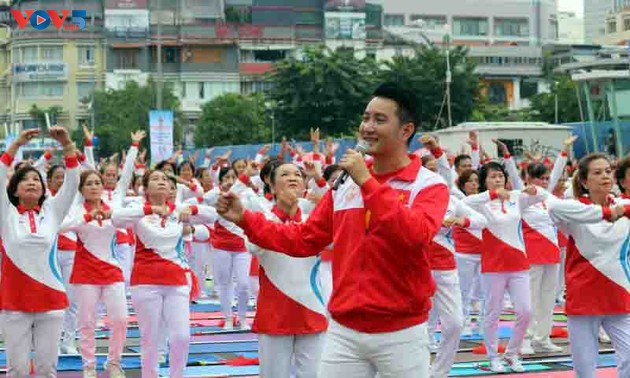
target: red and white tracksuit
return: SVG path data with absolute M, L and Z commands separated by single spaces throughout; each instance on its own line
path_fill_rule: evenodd
M 78 246 L 70 280 L 77 300 L 80 335 L 80 345 L 85 369 L 96 369 L 96 353 L 95 331 L 97 320 L 97 306 L 100 302 L 104 303 L 110 321 L 111 333 L 109 344 L 108 364 L 120 365 L 126 337 L 127 321 L 127 305 L 124 280 L 122 267 L 114 254 L 116 243 L 117 231 L 110 220 L 98 221 L 91 218 L 90 213 L 93 209 L 87 202 L 74 207 L 64 223 L 62 229 L 76 232 Z M 110 209 L 103 201 L 100 208 L 106 211 Z
M 422 167 L 419 158 L 410 154 L 411 163 L 397 172 L 372 178 L 360 187 L 349 179 L 336 191 L 328 191 L 304 224 L 282 224 L 266 221 L 264 215 L 247 212 L 240 225 L 251 242 L 264 248 L 297 257 L 314 256 L 334 241 L 333 264 L 333 293 L 328 306 L 331 318 L 319 373 L 322 377 L 373 377 L 378 371 L 384 376 L 409 377 L 429 377 L 429 354 L 426 324 L 435 287 L 428 262 L 428 247 L 441 225 L 449 199 L 448 187 L 439 176 Z
M 479 194 L 466 197 L 463 201 L 474 209 L 480 212 L 487 219 L 487 228 L 483 230 L 483 237 L 481 267 L 485 298 L 485 317 L 484 337 L 488 358 L 492 360 L 498 357 L 498 342 L 497 331 L 499 323 L 499 318 L 503 308 L 503 301 L 506 290 L 509 294 L 514 306 L 517 317 L 512 336 L 505 352 L 512 357 L 518 355 L 530 320 L 531 304 L 529 281 L 529 265 L 525 251 L 524 241 L 522 236 L 521 221 L 523 210 L 543 200 L 546 196 L 541 192 L 534 196 L 518 191 L 512 191 L 508 200 L 503 201 L 498 199 L 495 191 L 491 190 Z
M 626 204 L 626 216 L 613 223 L 606 221 L 610 216 L 612 206 L 622 203 L 628 203 L 611 197 L 605 207 L 593 205 L 588 197 L 583 197 L 576 201 L 548 200 L 550 216 L 569 237 L 567 250 L 565 274 L 566 280 L 566 305 L 565 309 L 568 319 L 571 351 L 576 373 L 580 378 L 595 378 L 598 356 L 598 334 L 601 326 L 610 337 L 615 350 L 619 377 L 630 377 L 630 256 L 629 252 L 630 238 L 630 207 Z
M 47 198 L 41 208 L 26 210 L 21 206 L 15 207 L 9 201 L 6 190 L 0 190 L 0 235 L 5 249 L 2 261 L 2 270 L 0 284 L 0 292 L 3 321 L 3 332 L 7 357 L 7 372 L 9 377 L 28 377 L 30 373 L 30 351 L 34 350 L 34 367 L 36 376 L 55 377 L 58 353 L 58 341 L 61 335 L 64 309 L 69 306 L 57 260 L 56 243 L 60 225 L 69 211 L 78 189 L 79 175 L 78 161 L 76 156 L 66 157 L 66 170 L 64 182 L 55 198 Z M 0 159 L 0 188 L 6 188 L 8 170 L 11 165 L 12 157 L 5 153 Z
M 327 322 L 327 312 L 316 277 L 319 263 L 316 256 L 297 258 L 264 250 L 250 244 L 248 249 L 259 258 L 261 264 L 259 273 L 260 283 L 260 290 L 257 302 L 257 310 L 253 325 L 253 331 L 259 334 L 259 348 L 261 377 L 289 378 L 294 369 L 297 378 L 316 378 L 322 351 Z M 290 216 L 274 206 L 271 214 L 266 214 L 271 221 L 282 223 L 299 223 L 303 220 L 299 206 L 296 215 Z
M 132 302 L 137 314 L 141 337 L 142 361 L 142 376 L 146 378 L 158 378 L 159 346 L 162 340 L 161 333 L 168 329 L 170 377 L 182 377 L 187 362 L 190 337 L 189 306 L 191 291 L 192 274 L 185 258 L 183 236 L 183 224 L 178 221 L 179 208 L 172 204 L 168 204 L 173 213 L 165 218 L 153 213 L 149 202 L 142 205 L 129 206 L 125 208 L 115 208 L 112 217 L 113 226 L 120 228 L 132 228 L 137 238 L 136 250 L 131 277 L 131 286 Z M 193 212 L 190 222 L 194 224 L 213 223 L 217 217 L 215 210 L 206 206 L 192 206 Z M 166 322 L 166 330 L 162 325 Z

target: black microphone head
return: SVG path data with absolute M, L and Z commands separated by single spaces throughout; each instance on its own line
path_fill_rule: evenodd
M 366 154 L 369 149 L 369 144 L 367 141 L 363 140 L 359 140 L 355 148 L 356 151 L 362 154 Z

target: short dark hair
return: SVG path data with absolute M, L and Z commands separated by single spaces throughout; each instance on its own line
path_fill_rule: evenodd
M 189 161 L 184 161 L 177 167 L 176 171 L 177 175 L 179 175 L 184 166 L 188 165 L 191 169 L 194 175 L 195 169 L 195 167 L 193 163 Z
M 226 167 L 221 167 L 218 178 L 219 178 L 219 183 L 221 183 L 224 177 L 231 171 L 233 171 L 236 175 L 236 173 L 235 169 L 230 166 Z
M 463 160 L 472 160 L 471 156 L 467 154 L 460 154 L 456 156 L 454 160 L 454 166 L 457 170 L 461 164 Z
M 544 164 L 539 162 L 535 162 L 527 165 L 526 172 L 528 177 L 538 179 L 549 172 L 549 168 Z
M 276 158 L 272 158 L 265 163 L 259 173 L 259 177 L 264 184 L 263 192 L 266 194 L 271 192 L 269 185 L 265 180 L 266 177 L 270 177 L 271 173 L 275 170 L 276 167 L 282 164 L 282 161 Z
M 156 170 L 164 171 L 164 168 L 168 165 L 172 167 L 175 173 L 177 168 L 176 165 L 168 160 L 162 160 L 164 161 L 160 161 L 155 167 L 155 171 Z
M 479 180 L 479 174 L 477 170 L 471 169 L 473 170 L 468 170 L 464 171 L 461 175 L 459 175 L 456 181 L 456 184 L 462 193 L 465 193 L 465 184 L 469 182 L 472 177 L 472 176 L 476 175 Z
M 102 185 L 103 181 L 102 176 L 99 171 L 95 170 L 85 170 L 87 171 L 83 171 L 80 175 L 79 186 L 78 188 L 79 192 L 82 190 L 89 176 L 94 175 L 98 177 Z
M 629 168 L 630 170 L 630 156 L 626 156 L 617 167 L 615 174 L 615 179 L 616 177 L 617 184 L 621 191 L 625 192 L 626 188 L 624 188 L 622 182 L 626 177 L 626 173 Z
M 492 161 L 487 163 L 482 166 L 479 172 L 479 193 L 487 191 L 486 182 L 487 177 L 490 171 L 497 171 L 503 173 L 505 178 L 505 182 L 507 185 L 508 175 L 506 170 L 502 164 L 495 161 Z
M 26 176 L 30 172 L 35 172 L 40 180 L 42 187 L 42 194 L 37 203 L 41 206 L 44 202 L 46 198 L 46 187 L 45 183 L 41 174 L 37 169 L 30 165 L 25 165 L 16 171 L 12 176 L 7 187 L 7 192 L 9 200 L 16 208 L 19 204 L 19 198 L 14 194 L 17 192 L 17 188 L 20 182 L 22 182 Z
M 52 165 L 47 171 L 46 174 L 47 180 L 51 180 L 56 170 L 60 169 L 65 171 L 65 166 L 58 164 L 54 164 L 56 165 Z
M 329 165 L 324 169 L 323 175 L 323 177 L 327 182 L 333 174 L 333 173 L 342 169 L 339 165 L 333 164 Z
M 417 126 L 417 100 L 415 94 L 410 90 L 396 83 L 391 82 L 387 82 L 382 84 L 373 92 L 372 96 L 384 98 L 394 101 L 397 105 L 397 116 L 402 126 L 403 125 L 409 123 L 414 124 L 414 129 L 406 143 L 410 144 L 416 132 Z

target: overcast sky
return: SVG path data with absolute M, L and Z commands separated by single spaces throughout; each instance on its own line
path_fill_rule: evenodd
M 559 10 L 566 11 L 573 11 L 580 15 L 583 15 L 583 0 L 558 0 L 558 6 Z

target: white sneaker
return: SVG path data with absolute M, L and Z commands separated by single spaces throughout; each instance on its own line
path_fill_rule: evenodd
M 240 321 L 239 322 L 240 330 L 242 331 L 251 330 L 251 327 L 249 323 L 245 320 L 243 321 L 244 320 Z
M 438 352 L 440 348 L 440 344 L 439 343 L 433 334 L 432 333 L 429 337 L 429 348 L 431 353 L 436 353 Z
M 83 378 L 97 378 L 97 373 L 95 368 L 85 368 L 83 371 Z
M 520 351 L 522 355 L 532 355 L 536 353 L 533 349 L 531 340 L 527 339 L 524 339 L 521 347 L 521 351 Z
M 533 350 L 534 350 L 538 353 L 558 353 L 563 351 L 563 348 L 559 346 L 554 344 L 549 340 L 545 341 L 547 342 L 535 342 L 532 344 Z M 525 354 L 523 351 L 520 353 Z
M 492 372 L 499 373 L 505 373 L 506 369 L 501 359 L 497 357 L 498 358 L 493 358 L 490 362 L 490 369 Z
M 223 328 L 223 330 L 232 330 L 234 329 L 233 318 L 231 317 L 225 319 L 225 324 Z
M 602 343 L 611 343 L 611 339 L 603 328 L 600 328 L 599 333 L 599 342 Z
M 503 359 L 507 362 L 510 367 L 512 371 L 518 373 L 525 372 L 525 369 L 522 364 L 519 357 L 517 355 L 505 354 Z
M 125 373 L 120 364 L 106 362 L 104 366 L 105 369 L 108 373 L 110 378 L 126 378 Z

